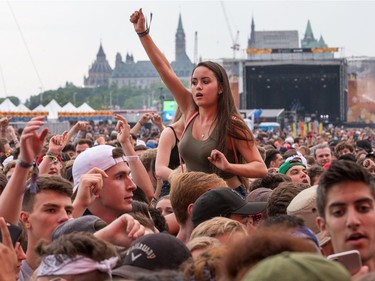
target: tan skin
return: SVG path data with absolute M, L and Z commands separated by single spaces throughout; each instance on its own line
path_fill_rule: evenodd
M 360 252 L 363 266 L 359 273 L 353 276 L 353 281 L 364 273 L 375 270 L 375 245 L 374 247 L 375 232 L 373 227 L 375 220 L 375 200 L 372 194 L 369 186 L 361 182 L 349 182 L 339 183 L 333 186 L 328 193 L 326 206 L 324 212 L 324 217 L 317 216 L 317 223 L 321 231 L 326 231 L 331 236 L 331 240 L 335 253 L 356 249 Z
M 320 149 L 316 149 L 315 154 L 316 161 L 319 165 L 323 166 L 327 163 L 331 162 L 332 159 L 331 152 L 329 148 L 318 148 Z
M 186 88 L 174 72 L 168 61 L 152 40 L 149 34 L 140 38 L 142 44 L 150 59 L 164 82 L 175 98 L 182 113 L 185 121 L 196 112 L 198 106 L 199 114 L 193 123 L 192 133 L 193 137 L 200 140 L 206 140 L 212 132 L 215 126 L 214 122 L 219 111 L 218 104 L 218 95 L 223 93 L 222 87 L 218 82 L 213 72 L 204 66 L 196 68 L 191 78 L 191 91 Z M 235 148 L 245 159 L 246 164 L 239 164 L 229 163 L 225 155 L 216 149 L 212 150 L 208 160 L 220 170 L 237 175 L 227 180 L 228 186 L 233 187 L 238 187 L 241 183 L 237 176 L 250 177 L 263 177 L 267 172 L 265 165 L 254 143 L 235 139 L 234 143 Z M 145 18 L 141 9 L 131 14 L 130 21 L 133 23 L 135 31 L 139 33 L 146 30 L 145 23 Z
M 44 157 L 42 161 L 39 165 L 39 173 L 42 174 L 55 174 L 60 175 L 61 173 L 62 165 L 60 161 L 55 161 L 52 159 L 48 157 Z M 60 155 L 63 148 L 66 145 L 68 132 L 65 132 L 61 135 L 56 135 L 51 138 L 49 142 L 49 146 L 48 153 L 50 153 L 54 155 Z
M 0 260 L 1 264 L 0 279 L 1 281 L 12 280 L 16 280 L 18 277 L 19 268 L 18 267 L 17 254 L 12 244 L 11 237 L 5 222 L 4 218 L 0 217 L 0 227 L 3 240 L 0 244 Z
M 302 165 L 298 166 L 294 166 L 289 169 L 286 174 L 288 176 L 291 178 L 293 183 L 300 184 L 306 184 L 310 185 L 310 179 L 307 173 L 307 169 L 303 166 Z
M 12 176 L 8 182 L 6 187 L 0 197 L 0 216 L 3 216 L 7 222 L 14 224 L 18 224 L 19 214 L 20 214 L 24 190 L 29 173 L 29 169 L 22 167 L 17 163 L 13 173 L 17 176 Z M 21 159 L 25 163 L 32 163 L 35 158 L 40 152 L 43 146 L 48 130 L 47 128 L 41 129 L 44 124 L 44 116 L 34 117 L 29 121 L 24 129 L 20 139 L 20 153 L 18 159 Z
M 171 128 L 167 128 L 163 130 L 160 136 L 158 147 L 158 153 L 157 153 L 155 166 L 156 170 L 156 175 L 164 180 L 168 180 L 169 175 L 172 173 L 172 170 L 168 167 L 172 150 L 176 143 L 175 136 Z M 175 131 L 178 138 L 180 138 L 184 127 L 184 123 L 182 118 L 172 125 Z

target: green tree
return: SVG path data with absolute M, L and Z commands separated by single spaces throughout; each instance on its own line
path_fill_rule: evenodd
M 172 99 L 172 96 L 162 83 L 154 83 L 150 88 L 142 89 L 138 87 L 126 86 L 121 88 L 117 88 L 116 85 L 112 85 L 108 88 L 104 87 L 88 88 L 84 88 L 78 87 L 71 83 L 67 82 L 65 87 L 54 90 L 49 90 L 39 94 L 31 96 L 26 102 L 26 105 L 32 110 L 40 104 L 44 106 L 48 104 L 51 100 L 55 99 L 58 104 L 62 106 L 70 102 L 77 107 L 81 105 L 85 102 L 93 108 L 97 110 L 107 110 L 111 108 L 130 109 L 143 109 L 144 105 L 149 106 L 159 102 L 161 93 L 167 99 Z
M 1 98 L 0 99 L 0 103 L 2 103 L 5 99 L 9 99 L 15 106 L 17 106 L 21 103 L 18 97 L 14 96 L 7 96 L 9 97 Z

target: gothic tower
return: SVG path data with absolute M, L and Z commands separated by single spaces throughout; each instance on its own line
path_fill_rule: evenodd
M 252 17 L 251 28 L 250 38 L 248 40 L 248 48 L 251 48 L 255 46 L 255 39 L 256 41 L 255 34 L 255 28 L 254 17 Z
M 182 60 L 185 58 L 186 54 L 186 48 L 185 33 L 182 24 L 181 14 L 180 13 L 179 18 L 178 25 L 175 37 L 176 41 L 175 42 L 175 60 L 178 61 Z
M 91 88 L 100 86 L 104 86 L 107 87 L 109 83 L 109 80 L 112 74 L 112 69 L 107 60 L 101 43 L 100 44 L 99 51 L 98 51 L 96 60 L 95 61 L 90 68 L 89 71 L 88 77 L 84 77 L 84 86 L 87 87 Z

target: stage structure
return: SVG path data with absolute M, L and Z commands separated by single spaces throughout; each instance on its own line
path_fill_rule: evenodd
M 244 62 L 243 70 L 244 72 L 244 94 L 241 98 L 241 108 L 270 109 L 277 109 L 282 108 L 287 112 L 293 112 L 297 120 L 312 121 L 316 120 L 325 123 L 341 123 L 346 121 L 347 105 L 346 72 L 345 59 L 315 59 L 311 60 L 299 59 L 293 60 L 248 60 Z

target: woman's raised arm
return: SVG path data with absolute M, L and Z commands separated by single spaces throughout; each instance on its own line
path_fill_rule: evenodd
M 180 108 L 182 112 L 185 116 L 190 116 L 195 110 L 195 104 L 191 94 L 189 90 L 188 91 L 175 73 L 167 59 L 153 41 L 149 33 L 149 28 L 146 28 L 145 19 L 141 8 L 139 11 L 135 11 L 130 17 L 130 21 L 133 23 L 135 31 L 136 31 L 145 50 L 150 60 L 158 72 L 161 78 L 164 82 L 173 95 Z

